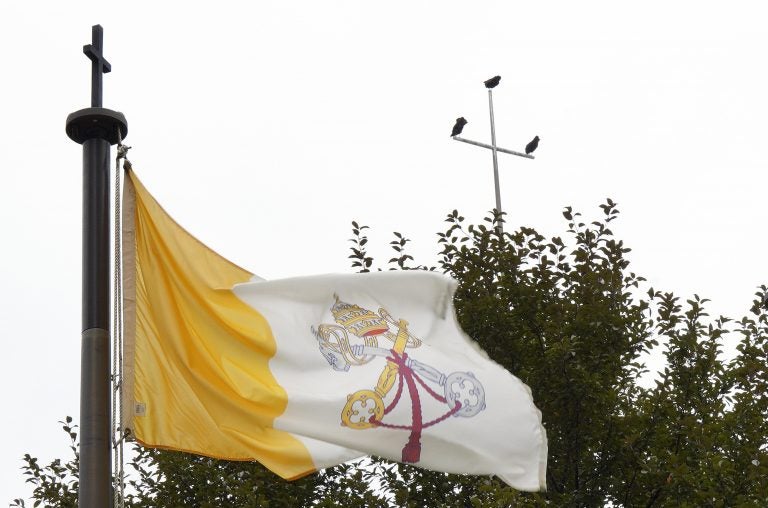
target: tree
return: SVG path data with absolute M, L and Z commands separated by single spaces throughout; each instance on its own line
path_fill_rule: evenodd
M 441 474 L 373 458 L 362 465 L 342 465 L 288 485 L 256 464 L 233 463 L 156 450 L 142 450 L 137 457 L 129 504 L 137 506 L 434 506 L 437 499 L 443 506 L 488 507 L 517 506 L 768 506 L 768 312 L 762 303 L 768 290 L 761 286 L 749 315 L 736 322 L 724 317 L 710 318 L 705 309 L 707 300 L 696 296 L 683 302 L 673 294 L 645 288 L 645 280 L 629 270 L 628 250 L 608 226 L 620 215 L 613 200 L 601 205 L 603 219 L 587 223 L 569 207 L 564 210 L 567 234 L 547 239 L 528 226 L 500 235 L 497 215 L 478 225 L 468 225 L 456 210 L 447 216 L 448 229 L 439 235 L 440 253 L 438 267 L 414 266 L 406 248 L 409 240 L 398 232 L 390 244 L 396 253 L 387 264 L 390 269 L 438 269 L 459 281 L 455 304 L 461 326 L 497 361 L 531 387 L 549 437 L 548 493 L 518 493 L 495 478 Z M 353 222 L 352 265 L 361 271 L 370 271 L 375 263 L 367 251 L 366 227 Z M 642 360 L 650 353 L 663 354 L 667 363 L 650 384 Z M 725 336 L 738 341 L 737 357 L 726 361 L 720 351 Z
M 225 506 L 240 507 L 306 507 L 313 498 L 314 490 L 319 486 L 321 477 L 315 475 L 289 483 L 281 480 L 257 462 L 239 462 L 219 460 L 178 452 L 172 452 L 135 446 L 136 455 L 130 464 L 136 473 L 136 478 L 129 481 L 126 499 L 128 505 L 137 508 L 153 508 L 159 506 L 217 508 Z
M 68 436 L 70 444 L 69 448 L 72 453 L 72 458 L 63 464 L 61 459 L 56 459 L 45 466 L 40 466 L 39 460 L 26 453 L 23 458 L 25 465 L 21 467 L 26 477 L 26 482 L 33 486 L 33 506 L 37 507 L 44 503 L 44 506 L 52 506 L 64 508 L 77 508 L 79 459 L 77 426 L 73 424 L 72 418 L 67 416 L 64 421 L 60 421 L 63 430 Z M 15 498 L 9 506 L 16 507 L 25 507 L 27 503 L 21 498 Z
M 767 287 L 761 285 L 749 314 L 730 329 L 728 318 L 709 319 L 704 307 L 707 300 L 694 295 L 684 306 L 676 295 L 649 289 L 645 295 L 639 291 L 644 279 L 629 271 L 628 250 L 607 226 L 620 215 L 611 199 L 601 206 L 604 220 L 586 223 L 569 207 L 564 210 L 568 237 L 547 239 L 526 226 L 510 234 L 499 235 L 498 217 L 488 218 L 485 224 L 467 226 L 456 210 L 447 216 L 448 230 L 438 236 L 442 249 L 439 268 L 459 281 L 455 304 L 461 326 L 495 359 L 531 387 L 549 437 L 548 493 L 519 495 L 497 480 L 445 475 L 403 466 L 388 490 L 400 494 L 400 506 L 430 506 L 430 499 L 446 499 L 452 506 L 603 506 L 609 503 L 624 506 L 763 506 L 768 504 L 768 482 L 766 475 L 768 437 L 768 312 L 764 305 Z M 667 364 L 651 387 L 645 387 L 642 360 L 652 352 L 664 354 Z M 363 248 L 368 241 L 356 223 L 352 258 L 370 268 L 372 261 Z M 738 356 L 726 363 L 720 351 L 724 336 L 739 335 Z M 396 234 L 397 257 L 389 260 L 401 269 L 408 269 L 402 235 Z

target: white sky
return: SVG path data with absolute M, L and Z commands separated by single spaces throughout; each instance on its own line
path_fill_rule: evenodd
M 384 263 L 392 231 L 400 231 L 413 240 L 411 252 L 420 262 L 433 263 L 445 214 L 455 208 L 475 222 L 495 205 L 490 152 L 450 140 L 449 131 L 458 115 L 470 120 L 462 136 L 488 143 L 490 135 L 484 80 L 499 73 L 503 80 L 493 94 L 498 145 L 519 151 L 536 134 L 542 139 L 534 161 L 499 154 L 503 205 L 512 226 L 529 225 L 548 235 L 565 233 L 562 207 L 572 205 L 595 219 L 606 196 L 618 202 L 622 213 L 612 229 L 632 249 L 630 267 L 659 289 L 712 298 L 711 313 L 739 317 L 748 310 L 756 285 L 767 283 L 766 262 L 768 91 L 766 10 L 765 2 L 570 2 L 428 2 L 411 0 L 407 2 L 143 2 L 0 2 L 0 172 L 0 221 L 4 238 L 0 255 L 0 322 L 4 331 L 0 362 L 0 504 L 27 493 L 19 469 L 25 451 L 46 461 L 68 454 L 56 421 L 79 412 L 81 213 L 81 149 L 64 135 L 66 114 L 89 105 L 90 65 L 80 48 L 90 42 L 91 24 L 103 24 L 106 55 L 114 70 L 105 77 L 104 106 L 124 112 L 129 124 L 130 159 L 146 186 L 181 224 L 226 257 L 266 278 L 351 270 L 347 258 L 351 219 L 371 226 L 371 250 Z

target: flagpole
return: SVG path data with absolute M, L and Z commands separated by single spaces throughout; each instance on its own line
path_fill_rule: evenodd
M 493 110 L 492 89 L 488 88 L 489 102 L 490 117 L 491 133 L 491 145 L 493 159 L 494 177 L 495 189 L 496 209 L 499 216 L 499 220 L 501 220 L 502 215 L 498 166 L 494 116 Z M 503 235 L 503 224 L 499 222 L 498 227 L 499 233 Z
M 110 396 L 109 295 L 110 282 L 109 271 L 109 230 L 110 146 L 127 137 L 127 123 L 123 114 L 102 107 L 103 73 L 110 72 L 111 67 L 103 55 L 103 28 L 95 24 L 92 28 L 92 43 L 83 47 L 83 51 L 92 62 L 91 89 L 91 107 L 71 113 L 66 119 L 66 134 L 83 148 L 82 292 L 81 377 L 80 404 L 80 453 L 78 506 L 82 508 L 105 507 L 111 505 L 111 444 L 112 432 Z

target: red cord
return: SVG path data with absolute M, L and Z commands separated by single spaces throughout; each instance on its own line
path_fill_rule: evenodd
M 392 357 L 387 357 L 388 361 L 395 363 L 398 367 L 398 389 L 393 400 L 383 412 L 386 416 L 398 403 L 402 394 L 403 382 L 403 376 L 407 384 L 412 408 L 412 421 L 410 426 L 389 424 L 371 417 L 368 422 L 379 427 L 411 431 L 408 441 L 402 451 L 402 462 L 416 463 L 420 460 L 421 445 L 420 441 L 422 430 L 443 421 L 460 410 L 462 406 L 460 402 L 456 401 L 455 406 L 443 415 L 425 424 L 422 418 L 422 412 L 418 390 L 414 379 L 434 398 L 443 403 L 447 402 L 445 398 L 432 390 L 411 368 L 406 365 L 407 353 L 398 354 L 395 350 L 391 350 Z

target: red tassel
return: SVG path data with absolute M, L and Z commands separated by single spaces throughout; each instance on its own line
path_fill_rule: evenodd
M 419 462 L 420 458 L 421 448 L 421 444 L 418 439 L 416 440 L 410 440 L 405 446 L 402 451 L 402 463 L 415 463 Z

